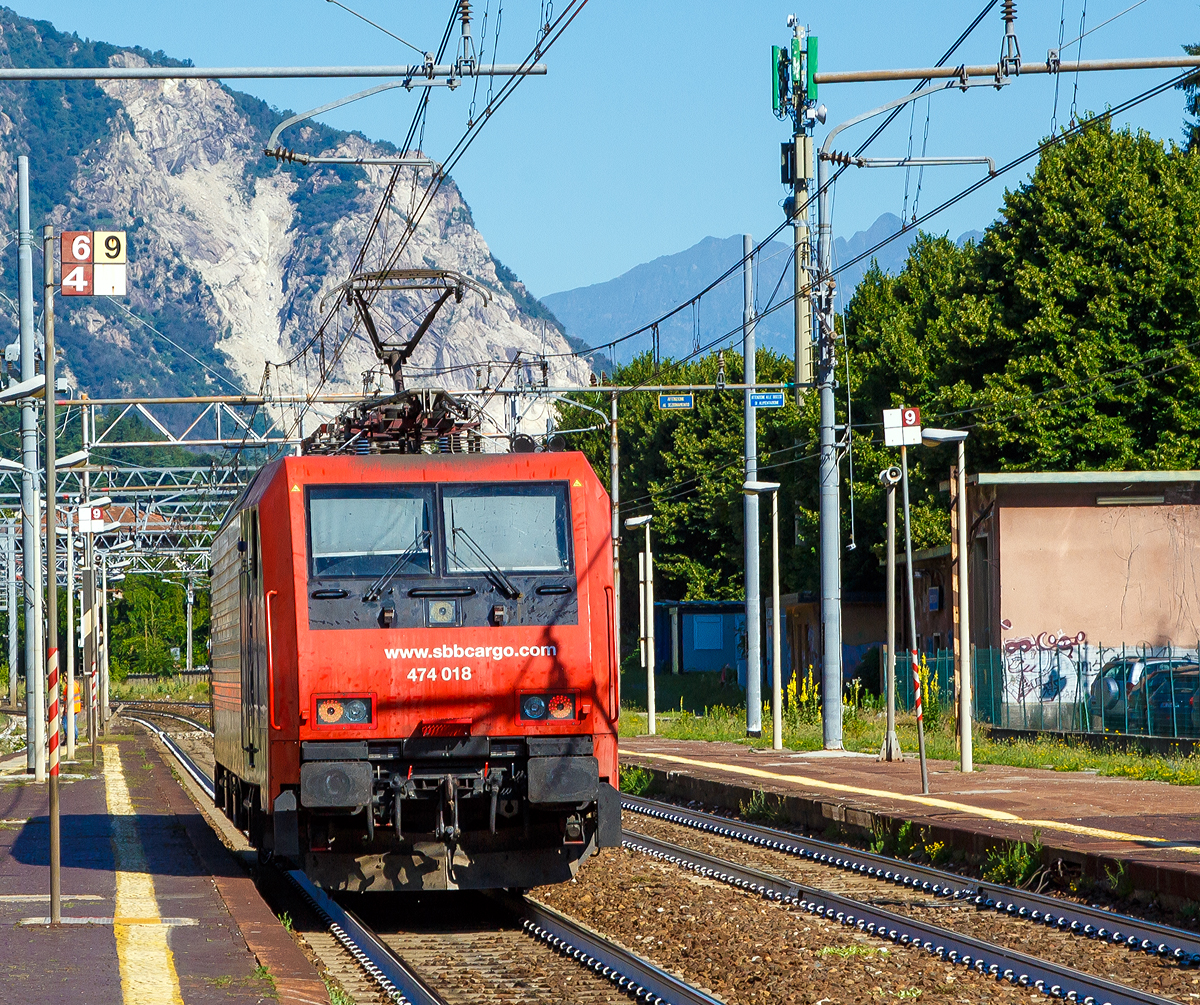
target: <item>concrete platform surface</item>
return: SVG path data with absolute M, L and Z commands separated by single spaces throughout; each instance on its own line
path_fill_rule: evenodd
M 63 927 L 49 927 L 49 829 L 46 786 L 25 780 L 23 762 L 9 764 L 0 782 L 0 1004 L 80 1003 L 84 1005 L 187 1005 L 329 1000 L 319 976 L 309 966 L 303 998 L 281 994 L 275 985 L 276 972 L 266 969 L 246 941 L 246 908 L 224 901 L 218 884 L 242 881 L 252 884 L 181 789 L 148 737 L 103 744 L 95 771 L 87 760 L 63 768 L 76 777 L 61 783 Z M 252 919 L 261 929 L 264 912 L 304 965 L 308 962 L 259 897 L 259 909 Z
M 751 748 L 734 743 L 667 739 L 647 736 L 621 739 L 621 764 L 637 764 L 655 771 L 668 794 L 734 810 L 757 789 L 783 796 L 781 808 L 794 822 L 819 830 L 831 825 L 869 835 L 876 827 L 911 820 L 929 828 L 934 839 L 976 854 L 1007 840 L 1030 841 L 1036 831 L 1050 861 L 1057 858 L 1099 880 L 1118 862 L 1126 864 L 1135 891 L 1200 902 L 1200 787 L 1106 777 L 1090 773 L 984 765 L 964 776 L 954 761 L 928 761 L 930 795 L 921 794 L 919 764 L 915 753 L 901 762 L 878 762 L 874 757 L 848 753 L 776 751 Z

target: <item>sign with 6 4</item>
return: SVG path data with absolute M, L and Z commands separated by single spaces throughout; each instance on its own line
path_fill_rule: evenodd
M 126 274 L 127 262 L 126 232 L 86 231 L 68 231 L 61 234 L 62 294 L 66 296 L 88 296 L 92 295 L 125 296 L 127 292 Z

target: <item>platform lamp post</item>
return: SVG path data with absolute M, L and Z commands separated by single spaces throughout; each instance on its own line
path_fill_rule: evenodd
M 645 544 L 641 559 L 643 576 L 641 595 L 641 635 L 647 679 L 648 735 L 656 735 L 655 696 L 655 660 L 653 566 L 650 532 L 650 525 L 653 518 L 651 514 L 626 519 L 624 523 L 626 529 L 645 528 Z
M 961 734 L 960 755 L 960 770 L 965 773 L 973 772 L 972 704 L 971 695 L 972 687 L 970 657 L 969 593 L 968 578 L 968 550 L 969 531 L 967 516 L 965 461 L 965 442 L 969 433 L 965 430 L 922 428 L 922 444 L 929 446 L 951 443 L 957 443 L 957 539 L 959 594 L 958 600 L 959 620 L 955 636 L 959 652 L 959 718 Z
M 773 729 L 772 746 L 774 750 L 782 750 L 782 706 L 781 633 L 782 615 L 780 607 L 779 542 L 778 517 L 778 494 L 781 486 L 779 482 L 747 481 L 743 484 L 743 492 L 748 495 L 771 494 L 772 542 L 772 722 Z

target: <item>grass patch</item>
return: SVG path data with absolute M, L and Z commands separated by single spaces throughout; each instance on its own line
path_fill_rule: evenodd
M 171 700 L 185 702 L 206 702 L 210 701 L 211 687 L 208 681 L 187 679 L 177 676 L 153 680 L 111 681 L 111 696 L 114 700 L 121 701 Z
M 1091 771 L 1103 776 L 1166 782 L 1179 785 L 1200 785 L 1200 754 L 1149 754 L 1088 747 L 1049 737 L 1011 742 L 992 741 L 986 726 L 976 725 L 974 743 L 976 770 L 987 764 L 1065 771 Z M 766 749 L 772 745 L 770 708 L 763 713 L 763 737 L 746 738 L 746 708 L 739 689 L 714 685 L 717 674 L 660 675 L 656 683 L 658 709 L 657 732 L 662 738 L 725 741 Z M 875 754 L 880 750 L 886 729 L 886 716 L 866 696 L 861 706 L 843 706 L 844 744 L 847 750 Z M 807 705 L 793 713 L 790 707 L 784 710 L 783 747 L 797 751 L 822 749 L 823 739 L 820 717 L 803 714 Z M 957 761 L 953 716 L 946 708 L 935 728 L 926 721 L 926 745 L 929 758 Z M 643 675 L 640 704 L 623 693 L 623 709 L 619 724 L 620 737 L 646 735 L 645 687 Z M 898 712 L 896 718 L 897 735 L 906 756 L 915 756 L 917 748 L 916 719 L 910 714 Z M 697 701 L 715 695 L 724 697 L 724 703 L 697 705 Z M 679 691 L 687 688 L 682 712 L 679 708 Z M 690 678 L 711 678 L 707 683 Z
M 327 988 L 331 1005 L 356 1005 L 354 999 L 349 996 L 341 986 L 326 979 L 325 981 Z
M 619 769 L 619 785 L 620 791 L 634 796 L 643 796 L 650 792 L 654 781 L 653 774 L 650 770 L 635 766 L 627 766 L 621 765 Z
M 787 823 L 787 817 L 783 810 L 781 801 L 777 798 L 773 801 L 761 788 L 753 794 L 750 800 L 739 804 L 739 812 L 742 818 L 756 822 L 771 824 Z
M 988 851 L 983 871 L 983 878 L 988 881 L 1010 886 L 1025 887 L 1030 886 L 1035 878 L 1042 872 L 1041 861 L 1042 849 L 1039 832 L 1035 830 L 1031 844 L 1022 841 L 1008 842 L 1001 848 L 993 848 Z
M 285 911 L 278 915 L 279 920 L 282 925 L 289 934 L 293 932 L 294 924 L 289 912 Z
M 737 684 L 736 672 L 728 675 L 727 682 L 722 685 L 720 672 L 691 672 L 684 674 L 655 674 L 656 712 L 661 716 L 674 716 L 681 712 L 702 716 L 706 709 L 718 706 L 745 707 L 745 693 Z M 645 671 L 635 670 L 621 674 L 621 708 L 645 714 L 647 708 L 647 682 Z
M 887 955 L 889 951 L 885 948 L 878 948 L 856 945 L 847 946 L 826 946 L 817 951 L 817 955 L 823 957 L 833 956 L 842 959 L 847 959 L 855 957 L 867 957 L 881 955 Z

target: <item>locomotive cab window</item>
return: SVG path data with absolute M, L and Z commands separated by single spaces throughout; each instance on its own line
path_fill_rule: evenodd
M 314 578 L 331 577 L 430 576 L 433 572 L 432 521 L 433 490 L 418 486 L 400 485 L 356 485 L 352 486 L 311 486 L 308 491 L 308 525 L 310 572 Z
M 572 567 L 570 543 L 570 514 L 567 486 L 560 483 L 521 484 L 495 484 L 443 485 L 442 490 L 442 508 L 445 567 L 448 573 L 487 573 L 493 569 L 519 573 L 569 573 Z

